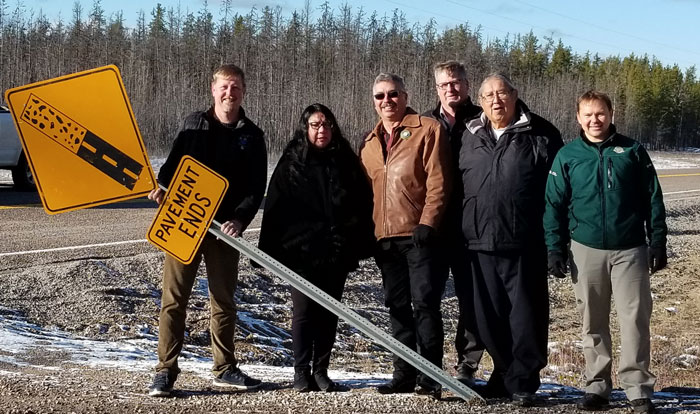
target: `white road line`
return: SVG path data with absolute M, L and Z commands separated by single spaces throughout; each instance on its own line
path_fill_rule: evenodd
M 668 192 L 662 194 L 664 195 L 679 194 L 695 192 L 700 192 L 700 189 L 697 189 L 693 190 L 686 190 L 682 191 Z
M 141 239 L 139 240 L 131 240 L 114 242 L 102 243 L 86 245 L 62 247 L 57 248 L 33 250 L 27 251 L 14 252 L 0 253 L 0 258 L 5 257 L 29 254 L 45 253 L 52 252 L 74 250 L 87 249 L 89 248 L 100 247 L 122 245 L 142 243 L 146 243 L 148 241 L 145 239 Z M 246 232 L 259 232 L 261 228 L 252 228 L 250 229 L 246 229 Z

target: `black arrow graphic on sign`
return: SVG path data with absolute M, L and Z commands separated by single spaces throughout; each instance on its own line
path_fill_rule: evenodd
M 21 117 L 30 125 L 45 135 L 86 161 L 105 174 L 130 190 L 134 187 L 144 166 L 139 163 L 112 145 L 55 108 L 34 94 L 30 94 Z

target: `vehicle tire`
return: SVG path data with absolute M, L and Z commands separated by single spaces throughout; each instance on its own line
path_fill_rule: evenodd
M 21 191 L 36 191 L 36 186 L 34 178 L 24 153 L 22 153 L 19 158 L 17 166 L 12 169 L 12 176 L 15 188 Z

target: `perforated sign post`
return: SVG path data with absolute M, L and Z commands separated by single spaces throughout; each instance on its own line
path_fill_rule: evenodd
M 9 106 L 26 156 L 31 169 L 45 210 L 48 214 L 53 214 L 140 197 L 155 189 L 155 179 L 118 68 L 111 65 L 6 90 L 5 99 Z
M 147 238 L 150 242 L 173 256 L 186 265 L 191 263 L 208 229 L 228 187 L 228 182 L 225 178 L 190 156 L 184 156 L 181 160 L 156 216 L 147 234 Z

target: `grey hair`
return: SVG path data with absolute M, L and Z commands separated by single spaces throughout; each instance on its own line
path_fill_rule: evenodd
M 517 89 L 514 85 L 512 81 L 504 74 L 500 72 L 495 72 L 488 75 L 482 82 L 479 88 L 478 95 L 481 96 L 484 88 L 485 84 L 491 80 L 496 79 L 501 80 L 506 86 L 511 91 L 515 91 L 517 95 Z
M 437 77 L 438 74 L 445 72 L 456 77 L 457 78 L 467 80 L 467 75 L 465 66 L 461 63 L 457 61 L 453 60 L 438 63 L 433 66 L 434 75 Z
M 381 82 L 390 82 L 394 83 L 399 91 L 400 92 L 406 93 L 406 89 L 405 84 L 403 78 L 395 74 L 382 72 L 374 79 L 373 88 L 377 84 Z

